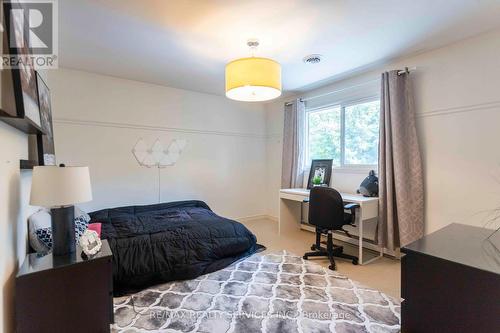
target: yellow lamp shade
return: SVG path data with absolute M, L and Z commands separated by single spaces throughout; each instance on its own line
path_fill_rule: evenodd
M 280 64 L 273 60 L 265 58 L 253 57 L 234 60 L 226 65 L 225 79 L 226 85 L 226 96 L 231 99 L 241 101 L 264 101 L 276 98 L 281 95 L 281 68 Z

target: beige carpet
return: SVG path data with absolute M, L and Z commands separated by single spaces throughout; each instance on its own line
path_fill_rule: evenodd
M 354 265 L 349 261 L 345 261 L 341 259 L 336 259 L 337 267 L 337 272 L 350 278 L 394 297 L 400 297 L 400 278 L 401 266 L 399 260 L 387 258 L 382 258 L 366 265 Z M 299 255 L 310 251 L 311 244 L 314 243 L 314 234 L 310 232 L 298 229 L 295 231 L 278 235 L 278 222 L 267 219 L 257 219 L 250 221 L 242 221 L 250 230 L 256 234 L 259 243 L 265 245 L 269 252 L 285 250 Z M 348 244 L 340 244 L 344 245 L 345 251 L 350 254 L 357 255 L 357 248 Z M 329 263 L 327 259 L 315 259 L 311 258 L 310 261 L 317 263 L 324 267 L 328 267 Z M 366 255 L 370 255 L 370 251 L 365 251 Z

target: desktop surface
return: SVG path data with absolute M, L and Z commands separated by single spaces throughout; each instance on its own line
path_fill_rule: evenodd
M 378 197 L 364 197 L 364 196 L 360 194 L 356 194 L 346 193 L 340 192 L 340 193 L 342 197 L 345 201 L 360 202 L 371 202 L 378 201 Z M 281 189 L 280 192 L 283 193 L 291 194 L 296 195 L 301 195 L 307 197 L 309 196 L 310 190 L 303 188 L 293 188 L 291 189 Z

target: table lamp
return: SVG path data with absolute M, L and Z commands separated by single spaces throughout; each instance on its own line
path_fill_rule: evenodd
M 30 200 L 31 205 L 46 207 L 51 209 L 52 247 L 52 252 L 54 256 L 64 256 L 75 252 L 76 244 L 75 239 L 74 204 L 90 201 L 92 197 L 89 171 L 89 167 L 67 167 L 62 164 L 59 166 L 35 166 L 33 170 Z

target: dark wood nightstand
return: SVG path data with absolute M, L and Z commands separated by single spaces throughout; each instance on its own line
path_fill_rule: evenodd
M 109 332 L 113 317 L 112 270 L 112 254 L 107 240 L 102 240 L 102 247 L 99 253 L 88 259 L 83 259 L 81 248 L 77 247 L 77 251 L 74 255 L 66 257 L 53 257 L 51 253 L 43 255 L 35 253 L 29 254 L 26 258 L 16 277 L 16 332 L 73 332 Z
M 499 332 L 500 324 L 500 268 L 497 244 L 491 243 L 487 240 L 494 230 L 459 224 L 451 224 L 410 244 L 400 250 L 407 255 L 402 258 L 401 277 L 402 316 L 401 321 L 403 333 L 424 332 L 454 332 L 466 333 Z

